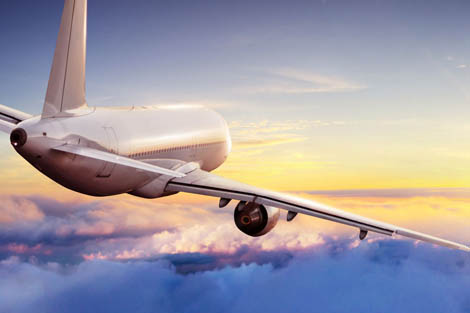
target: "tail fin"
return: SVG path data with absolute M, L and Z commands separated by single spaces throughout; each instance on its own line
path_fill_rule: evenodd
M 44 105 L 42 114 L 42 118 L 66 116 L 70 116 L 69 110 L 87 107 L 85 96 L 85 76 L 86 54 L 87 12 L 87 0 L 65 0 L 65 4 L 58 37 L 51 71 Z

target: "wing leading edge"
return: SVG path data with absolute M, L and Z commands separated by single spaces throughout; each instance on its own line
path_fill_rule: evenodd
M 284 209 L 290 212 L 300 213 L 332 221 L 359 228 L 362 233 L 369 231 L 391 236 L 395 235 L 399 235 L 447 247 L 466 251 L 470 251 L 470 247 L 450 241 L 417 232 L 350 213 L 337 209 L 312 201 L 280 193 L 270 191 L 254 187 L 224 178 L 218 176 L 201 170 L 197 170 L 188 174 L 182 178 L 176 178 L 169 182 L 165 191 L 182 192 L 191 193 L 236 200 L 251 202 Z

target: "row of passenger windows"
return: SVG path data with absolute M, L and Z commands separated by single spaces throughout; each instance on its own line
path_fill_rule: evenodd
M 194 149 L 207 147 L 213 145 L 219 144 L 224 142 L 213 142 L 215 143 L 196 144 L 183 146 L 175 147 L 171 147 L 162 149 L 143 151 L 134 153 L 129 155 L 130 158 L 136 157 L 140 157 L 149 156 L 158 153 L 162 153 L 175 151 L 179 151 L 189 149 Z

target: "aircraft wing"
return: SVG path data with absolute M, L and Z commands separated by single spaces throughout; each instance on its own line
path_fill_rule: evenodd
M 87 147 L 77 145 L 69 144 L 65 144 L 60 146 L 53 148 L 53 150 L 65 152 L 85 157 L 104 161 L 145 171 L 158 174 L 165 175 L 172 177 L 183 177 L 186 175 L 180 172 L 175 171 L 150 164 L 111 153 Z
M 447 247 L 466 251 L 470 251 L 470 247 L 457 243 L 403 228 L 360 216 L 337 209 L 312 201 L 247 185 L 228 179 L 198 169 L 191 172 L 187 173 L 185 177 L 172 179 L 166 187 L 166 191 L 191 193 L 216 197 L 221 198 L 221 207 L 228 203 L 229 199 L 252 202 L 282 209 L 289 211 L 288 215 L 288 219 L 293 219 L 297 213 L 300 213 L 332 221 L 359 228 L 362 239 L 366 237 L 368 231 L 370 231 L 390 236 L 395 235 L 399 235 Z
M 16 126 L 19 123 L 24 120 L 31 118 L 33 116 L 28 114 L 14 109 L 0 104 L 0 131 L 2 131 L 9 134 Z

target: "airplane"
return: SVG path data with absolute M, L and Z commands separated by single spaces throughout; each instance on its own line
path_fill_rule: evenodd
M 469 246 L 417 232 L 350 213 L 315 202 L 290 195 L 262 189 L 221 177 L 210 172 L 222 165 L 230 153 L 232 144 L 227 123 L 218 113 L 206 107 L 194 105 L 106 107 L 88 106 L 85 96 L 86 39 L 87 31 L 87 0 L 65 0 L 64 7 L 43 109 L 41 116 L 34 116 L 0 104 L 0 130 L 9 134 L 12 147 L 28 162 L 45 175 L 64 187 L 83 194 L 100 197 L 129 193 L 134 196 L 150 199 L 168 196 L 181 192 L 203 195 L 219 198 L 219 208 L 225 207 L 233 200 L 239 201 L 234 210 L 234 220 L 237 228 L 247 235 L 255 237 L 264 235 L 275 227 L 280 217 L 280 209 L 287 210 L 287 221 L 291 222 L 300 213 L 358 228 L 361 241 L 371 232 L 392 236 L 399 235 L 451 248 L 470 251 Z

